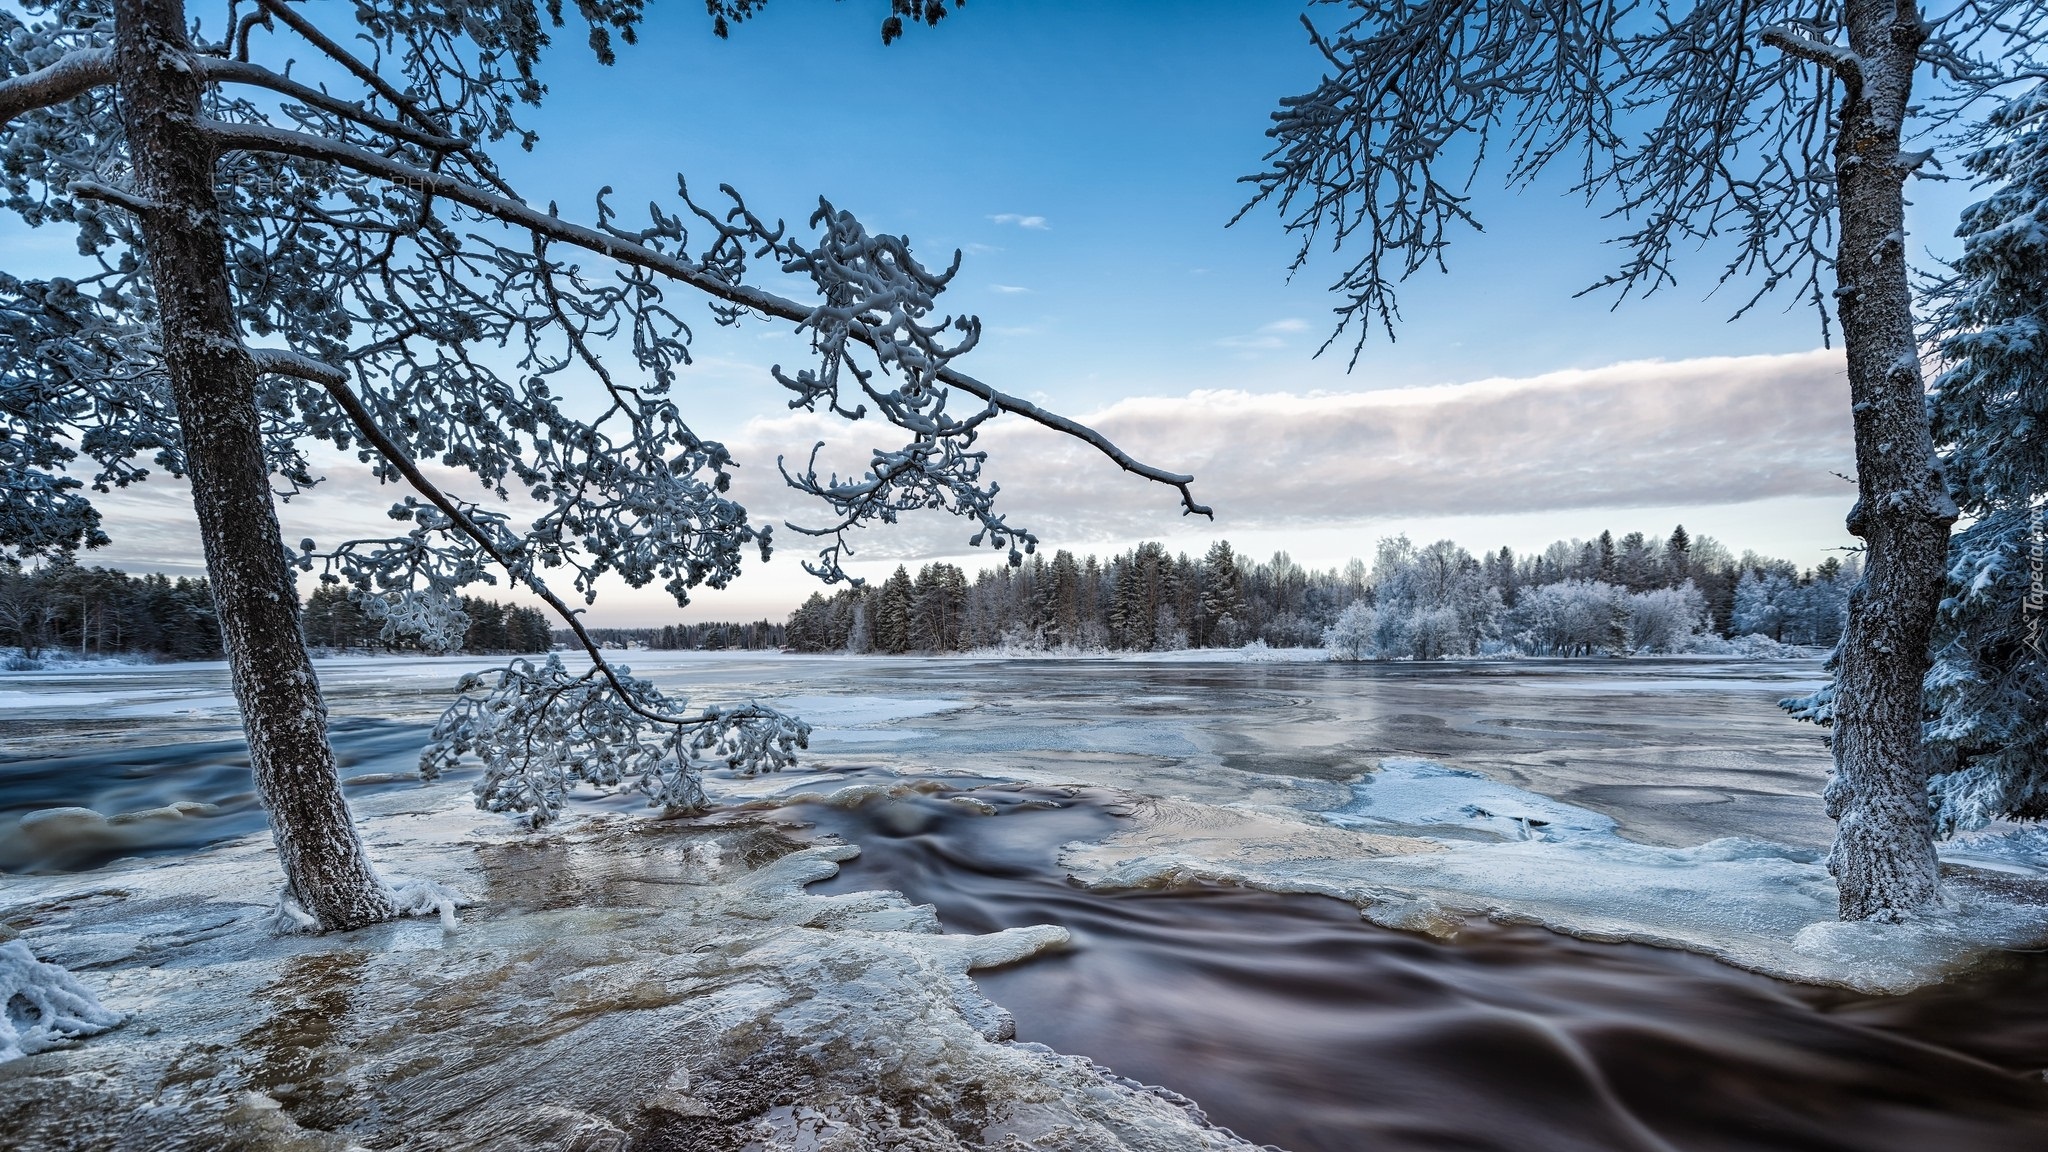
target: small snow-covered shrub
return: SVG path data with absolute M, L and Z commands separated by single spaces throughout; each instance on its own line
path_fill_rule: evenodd
M 630 788 L 646 794 L 649 805 L 685 812 L 699 812 L 708 804 L 701 785 L 702 768 L 713 761 L 745 776 L 794 764 L 796 748 L 807 747 L 810 725 L 757 704 L 687 713 L 688 700 L 673 700 L 625 667 L 615 668 L 610 682 L 598 668 L 570 676 L 558 655 L 550 654 L 541 665 L 522 659 L 494 672 L 469 674 L 458 685 L 463 695 L 441 718 L 420 758 L 421 777 L 433 780 L 467 753 L 481 758 L 485 773 L 475 786 L 479 806 L 492 811 L 524 813 L 536 828 L 558 815 L 568 791 L 581 781 L 607 789 Z
M 25 941 L 17 939 L 0 943 L 0 1063 L 55 1048 L 66 1040 L 102 1032 L 121 1023 L 126 1017 L 103 1006 L 94 994 L 63 967 L 37 960 Z
M 0 663 L 0 667 L 9 672 L 17 672 L 40 671 L 44 669 L 43 661 L 17 653 L 13 653 L 6 656 Z
M 1241 647 L 1239 651 L 1242 661 L 1250 663 L 1274 662 L 1284 659 L 1262 639 L 1254 639 Z
M 1748 659 L 1767 659 L 1771 660 L 1796 659 L 1813 655 L 1811 650 L 1779 642 L 1761 634 L 1749 634 L 1725 639 L 1705 637 L 1692 650 L 1705 654 L 1730 656 Z

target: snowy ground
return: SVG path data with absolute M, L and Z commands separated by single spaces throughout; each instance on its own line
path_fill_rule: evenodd
M 889 896 L 809 897 L 799 882 L 830 871 L 830 851 L 805 850 L 735 813 L 723 824 L 647 823 L 615 800 L 537 840 L 462 805 L 461 785 L 407 786 L 412 727 L 430 722 L 457 676 L 487 661 L 362 658 L 320 663 L 340 729 L 356 741 L 354 798 L 384 867 L 448 883 L 483 898 L 453 933 L 428 920 L 316 941 L 275 939 L 258 930 L 277 882 L 264 835 L 179 803 L 232 810 L 228 765 L 182 776 L 175 746 L 216 749 L 235 723 L 222 669 L 195 665 L 0 676 L 0 822 L 59 820 L 6 794 L 8 775 L 61 761 L 76 780 L 152 756 L 150 772 L 66 802 L 112 828 L 223 829 L 211 850 L 9 880 L 0 915 L 42 958 L 66 964 L 132 1023 L 80 1047 L 9 1063 L 0 1131 L 27 1130 L 23 1116 L 131 1117 L 134 1146 L 237 1133 L 270 1146 L 341 1147 L 324 1130 L 370 1123 L 396 1146 L 625 1145 L 658 1134 L 714 1147 L 874 1147 L 899 1129 L 924 1148 L 1016 1137 L 1039 1147 L 1189 1147 L 1230 1142 L 1168 1099 L 1107 1080 L 1084 1063 L 997 1042 L 1002 1021 L 962 974 L 1058 944 L 1055 925 L 991 938 L 941 937 L 931 916 Z M 1988 948 L 2036 943 L 2048 912 L 2013 900 L 2041 887 L 2040 838 L 2006 831 L 1949 849 L 1952 911 L 1906 928 L 1834 926 L 1818 793 L 1828 761 L 1816 735 L 1770 705 L 1816 682 L 1814 662 L 1632 661 L 1373 666 L 1319 664 L 802 657 L 632 653 L 635 672 L 705 702 L 761 699 L 806 714 L 818 728 L 804 770 L 755 781 L 713 780 L 713 794 L 769 815 L 792 795 L 832 796 L 848 772 L 963 775 L 1114 790 L 1130 814 L 1107 840 L 1067 845 L 1061 863 L 1089 886 L 1156 886 L 1207 880 L 1340 896 L 1386 926 L 1447 936 L 1472 915 L 1689 949 L 1773 975 L 1871 990 L 1902 990 L 1954 971 Z M 48 1119 L 30 1146 L 77 1147 Z M 172 1086 L 139 1112 L 139 1084 Z

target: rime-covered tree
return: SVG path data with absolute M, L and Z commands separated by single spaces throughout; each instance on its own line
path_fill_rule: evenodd
M 1684 580 L 1690 577 L 1692 564 L 1691 549 L 1691 538 L 1681 523 L 1674 530 L 1665 545 L 1665 562 L 1668 578 Z
M 473 751 L 486 762 L 481 802 L 546 818 L 577 779 L 639 788 L 664 807 L 701 807 L 704 763 L 751 771 L 786 764 L 805 729 L 762 707 L 692 709 L 604 662 L 546 575 L 555 572 L 588 598 L 603 577 L 660 584 L 680 602 L 699 586 L 723 587 L 770 538 L 726 495 L 732 460 L 723 445 L 696 436 L 667 393 L 691 353 L 681 300 L 701 297 L 715 322 L 787 324 L 808 342 L 810 364 L 772 374 L 795 407 L 876 420 L 896 439 L 847 477 L 792 462 L 784 475 L 821 505 L 819 573 L 838 579 L 847 530 L 915 508 L 944 508 L 974 521 L 977 541 L 1016 555 L 1033 540 L 995 512 L 976 437 L 1005 411 L 1086 440 L 1125 467 L 1188 492 L 1188 480 L 1132 461 L 1098 434 L 964 375 L 953 362 L 977 343 L 978 320 L 944 314 L 936 300 L 954 276 L 823 200 L 800 228 L 767 220 L 729 189 L 707 202 L 678 180 L 675 201 L 629 223 L 599 189 L 587 216 L 525 201 L 492 156 L 536 140 L 521 118 L 546 92 L 538 73 L 550 31 L 570 20 L 601 62 L 636 37 L 638 0 L 305 5 L 282 0 L 221 0 L 195 21 L 180 0 L 28 0 L 0 11 L 0 197 L 28 224 L 69 231 L 81 252 L 75 276 L 0 275 L 0 475 L 6 480 L 0 544 L 17 556 L 48 556 L 107 539 L 84 484 L 121 487 L 160 472 L 188 477 L 258 788 L 270 813 L 289 892 L 314 927 L 343 930 L 393 916 L 394 897 L 369 864 L 338 787 L 320 692 L 299 631 L 294 565 L 374 596 L 404 628 L 430 637 L 454 626 L 460 588 L 497 575 L 537 594 L 578 634 L 594 663 L 587 673 L 523 661 L 473 683 L 437 729 L 423 772 Z M 283 542 L 272 499 L 316 482 L 310 450 L 320 442 L 362 458 L 376 477 L 404 489 L 388 539 Z M 944 8 L 893 1 L 884 38 Z M 761 0 L 710 0 L 720 30 Z M 459 475 L 470 496 L 428 475 Z
M 1828 813 L 1839 822 L 1832 858 L 1843 919 L 1896 920 L 1936 901 L 1938 884 L 1921 728 L 1922 685 L 1954 508 L 1928 430 L 1907 260 L 1905 181 L 1935 158 L 1914 127 L 1937 129 L 2016 77 L 2042 74 L 2045 0 L 1961 0 L 1931 11 L 1913 0 L 1675 0 L 1663 4 L 1430 0 L 1329 0 L 1347 11 L 1329 30 L 1309 29 L 1328 71 L 1312 91 L 1283 101 L 1269 133 L 1276 141 L 1248 206 L 1270 201 L 1299 240 L 1297 270 L 1324 241 L 1357 257 L 1337 278 L 1339 334 L 1356 322 L 1360 348 L 1371 327 L 1394 331 L 1398 282 L 1443 260 L 1453 231 L 1478 222 L 1464 189 L 1484 158 L 1497 158 L 1509 184 L 1524 185 L 1555 164 L 1570 165 L 1582 191 L 1622 222 L 1621 265 L 1600 283 L 1623 296 L 1675 283 L 1676 252 L 1723 241 L 1723 277 L 1756 287 L 1741 311 L 1779 287 L 1798 291 L 1841 330 L 1851 391 L 1859 495 L 1847 527 L 1867 544 L 1868 566 L 1842 647 Z
M 1224 643 L 1234 642 L 1243 623 L 1244 606 L 1236 555 L 1228 541 L 1215 541 L 1205 554 L 1200 573 L 1201 591 L 1197 633 L 1198 641 L 1211 644 L 1219 629 L 1230 634 Z
M 1947 592 L 1936 627 L 1936 659 L 1927 681 L 1937 823 L 1943 832 L 1969 829 L 1994 818 L 2048 819 L 2048 552 L 2043 506 L 2048 499 L 2048 86 L 2036 85 L 1988 116 L 1965 163 L 1972 174 L 1993 186 L 1989 196 L 1965 210 L 1959 231 L 1964 251 L 1937 301 L 1942 367 L 1931 398 L 1934 432 L 1945 456 L 1950 486 L 1970 522 L 1951 542 Z

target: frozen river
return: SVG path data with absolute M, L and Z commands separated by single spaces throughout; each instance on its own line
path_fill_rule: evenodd
M 757 699 L 803 714 L 816 729 L 801 769 L 769 780 L 714 782 L 713 792 L 810 843 L 854 842 L 863 852 L 814 892 L 900 889 L 957 933 L 1062 925 L 1074 939 L 1064 951 L 979 975 L 981 989 L 1016 1016 L 1016 1035 L 1184 1094 L 1247 1139 L 1295 1148 L 2038 1148 L 2048 1141 L 2048 965 L 2023 950 L 2043 911 L 2011 906 L 2041 884 L 2033 837 L 2007 830 L 1949 850 L 1953 919 L 1890 933 L 1827 924 L 1833 894 L 1820 859 L 1832 830 L 1817 801 L 1829 760 L 1816 730 L 1789 722 L 1772 702 L 1818 683 L 1817 663 L 1655 660 L 1407 665 L 802 657 L 634 653 L 634 671 L 703 704 Z M 84 971 L 127 963 L 64 946 L 63 893 L 234 855 L 257 859 L 263 841 L 223 669 L 184 666 L 0 676 L 0 869 L 31 941 Z M 351 796 L 370 813 L 448 810 L 466 782 L 417 783 L 412 759 L 457 676 L 485 661 L 353 659 L 320 664 Z M 639 811 L 618 796 L 578 806 L 594 821 Z

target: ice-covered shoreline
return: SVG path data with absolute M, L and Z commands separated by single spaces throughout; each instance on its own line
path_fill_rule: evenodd
M 117 1146 L 480 1149 L 528 1145 L 623 1148 L 631 1141 L 725 1142 L 763 1148 L 896 1146 L 1111 1149 L 1248 1148 L 1168 1094 L 1141 1090 L 1078 1058 L 1010 1042 L 1008 1017 L 973 988 L 970 970 L 1018 961 L 1066 940 L 1056 925 L 965 937 L 941 933 L 931 910 L 882 891 L 820 897 L 804 890 L 858 850 L 834 844 L 805 847 L 752 818 L 665 822 L 595 813 L 547 836 L 522 835 L 443 792 L 378 798 L 364 807 L 364 833 L 380 862 L 481 896 L 452 930 L 427 919 L 327 937 L 277 936 L 267 929 L 278 878 L 265 835 L 252 836 L 169 862 L 133 862 L 87 874 L 19 878 L 0 913 L 44 959 L 67 965 L 126 1026 L 9 1063 L 0 1126 L 14 1147 L 41 1152 L 107 1141 Z

